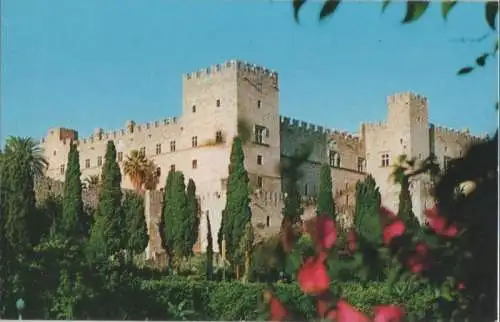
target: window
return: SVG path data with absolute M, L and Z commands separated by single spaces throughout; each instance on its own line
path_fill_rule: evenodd
M 266 219 L 266 227 L 269 227 L 270 225 L 270 216 L 267 216 Z
M 123 152 L 118 152 L 117 155 L 117 161 L 120 162 L 123 160 Z
M 139 155 L 144 157 L 146 155 L 146 151 L 145 147 L 141 147 L 139 151 Z
M 175 164 L 173 164 L 170 166 L 170 170 L 175 172 L 176 170 Z
M 66 165 L 62 164 L 60 166 L 60 174 L 63 175 L 65 174 L 65 166 Z
M 161 167 L 157 167 L 156 170 L 156 176 L 159 178 L 161 175 Z
M 358 159 L 357 168 L 358 172 L 365 172 L 365 160 L 364 158 L 358 157 Z
M 57 152 L 56 150 L 53 150 L 53 154 L 52 152 L 53 156 L 56 156 Z
M 340 167 L 340 155 L 338 152 L 330 150 L 329 153 L 329 165 L 332 167 Z
M 260 155 L 257 155 L 257 163 L 258 165 L 262 165 L 262 155 L 258 154 Z
M 192 169 L 197 169 L 197 164 L 198 166 L 197 161 L 196 159 L 195 159 L 193 160 L 192 161 Z
M 171 152 L 175 152 L 176 148 L 176 142 L 174 141 L 170 141 L 170 150 Z
M 307 197 L 308 193 L 308 186 L 306 183 L 304 186 L 304 195 L 306 195 Z
M 197 147 L 197 136 L 193 136 L 192 139 L 192 147 Z
M 102 166 L 102 162 L 103 164 L 102 160 L 102 156 L 98 156 L 97 161 L 97 166 Z
M 162 154 L 161 153 L 161 144 L 156 144 L 156 155 Z
M 258 176 L 257 179 L 257 186 L 258 188 L 262 188 L 263 186 L 263 178 L 260 176 Z
M 381 166 L 384 167 L 388 167 L 390 162 L 389 155 L 388 153 L 385 153 L 381 155 Z
M 265 127 L 259 125 L 255 125 L 255 138 L 254 142 L 258 144 L 264 144 L 264 139 L 267 135 L 267 131 Z
M 259 100 L 257 102 L 257 108 L 260 108 L 258 109 L 262 108 L 262 102 L 263 101 Z
M 196 105 L 193 105 L 192 108 L 192 113 L 196 113 Z
M 85 162 L 85 168 L 90 168 L 90 159 L 86 159 Z
M 220 107 L 221 105 L 221 101 L 222 100 L 218 99 L 216 101 L 216 107 Z
M 216 131 L 216 134 L 215 139 L 216 143 L 222 143 L 223 141 L 222 131 Z

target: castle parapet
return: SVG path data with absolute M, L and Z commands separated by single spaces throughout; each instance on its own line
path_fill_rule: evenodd
M 421 103 L 426 105 L 428 101 L 428 99 L 427 98 L 423 96 L 410 91 L 406 92 L 396 93 L 387 97 L 387 103 L 390 105 L 403 103 L 411 101 L 417 101 Z
M 97 142 L 105 140 L 106 141 L 119 139 L 128 138 L 134 135 L 134 133 L 142 132 L 160 128 L 171 128 L 173 129 L 172 125 L 179 125 L 177 117 L 170 117 L 161 120 L 157 120 L 152 122 L 147 122 L 143 124 L 137 124 L 133 121 L 127 121 L 124 128 L 116 130 L 104 132 L 104 129 L 96 129 L 93 134 L 88 137 L 82 139 L 76 142 L 80 146 L 91 145 Z
M 460 130 L 445 127 L 437 125 L 434 125 L 434 130 L 436 135 L 439 135 L 445 137 L 451 137 L 460 138 L 464 140 L 472 143 L 473 142 L 478 142 L 482 140 L 483 138 L 476 136 L 471 135 L 470 130 L 466 129 Z
M 277 79 L 278 75 L 277 72 L 267 69 L 267 68 L 246 62 L 235 60 L 230 60 L 220 64 L 218 64 L 203 68 L 196 71 L 184 74 L 183 77 L 184 80 L 197 79 L 205 78 L 213 76 L 228 70 L 233 70 L 244 73 L 249 73 L 270 78 Z

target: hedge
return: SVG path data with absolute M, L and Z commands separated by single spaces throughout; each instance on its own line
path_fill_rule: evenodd
M 199 281 L 176 277 L 170 277 L 155 281 L 142 281 L 139 293 L 143 294 L 137 300 L 143 301 L 141 312 L 136 312 L 144 318 L 152 320 L 180 319 L 182 312 L 193 311 L 185 318 L 195 320 L 256 320 L 259 316 L 258 310 L 262 291 L 266 288 L 266 284 L 254 283 L 245 284 L 238 282 L 221 282 Z M 367 283 L 345 282 L 340 284 L 343 291 L 343 297 L 355 306 L 366 313 L 370 312 L 372 306 L 383 304 L 398 304 L 404 306 L 407 312 L 428 312 L 433 309 L 434 293 L 431 288 L 421 284 L 399 284 L 389 287 L 385 283 L 371 282 Z M 288 306 L 294 309 L 309 320 L 314 318 L 316 310 L 312 299 L 302 293 L 296 284 L 275 284 L 276 295 Z M 173 310 L 168 308 L 178 308 Z

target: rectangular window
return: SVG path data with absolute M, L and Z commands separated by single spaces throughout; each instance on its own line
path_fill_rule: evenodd
M 308 194 L 308 186 L 306 183 L 304 186 L 304 195 L 307 196 Z
M 197 169 L 197 164 L 198 166 L 196 158 L 195 160 L 192 160 L 192 169 Z
M 216 131 L 216 134 L 215 139 L 216 143 L 223 143 L 223 140 L 222 131 Z
M 170 166 L 170 170 L 175 172 L 176 170 L 175 164 L 173 164 Z
M 102 161 L 102 156 L 98 156 L 97 161 L 97 166 L 102 166 L 103 160 Z
M 162 154 L 161 153 L 161 144 L 156 144 L 156 155 Z
M 196 105 L 193 105 L 192 108 L 192 113 L 196 113 Z
M 122 162 L 123 158 L 123 152 L 118 152 L 117 155 L 117 160 L 118 162 Z
M 63 175 L 65 174 L 65 166 L 66 165 L 62 164 L 60 166 L 60 174 Z
M 329 152 L 329 165 L 332 167 L 340 167 L 340 156 L 339 152 L 331 150 Z
M 262 155 L 258 154 L 260 155 L 257 155 L 257 163 L 258 165 L 262 165 Z
M 365 172 L 365 160 L 364 158 L 358 157 L 358 159 L 357 168 L 358 172 Z
M 145 157 L 146 153 L 146 151 L 145 147 L 141 147 L 139 151 L 139 155 Z
M 261 109 L 262 107 L 262 102 L 263 101 L 259 100 L 257 102 L 257 108 Z
M 193 136 L 192 139 L 192 147 L 197 147 L 197 136 Z
M 255 134 L 254 143 L 260 144 L 264 144 L 265 140 L 265 137 L 267 137 L 267 131 L 265 127 L 259 125 L 255 125 Z
M 257 179 L 257 186 L 258 188 L 262 188 L 263 186 L 263 178 L 260 176 L 258 176 Z
M 381 166 L 384 167 L 389 167 L 390 162 L 390 158 L 388 153 L 383 153 L 381 156 Z
M 85 168 L 90 168 L 90 159 L 86 159 L 85 162 Z
M 221 105 L 221 101 L 222 100 L 218 99 L 216 101 L 216 107 L 220 107 Z
M 161 167 L 157 167 L 156 170 L 156 176 L 158 179 L 161 175 Z
M 171 141 L 170 142 L 170 152 L 175 152 L 176 148 L 176 144 L 175 140 Z

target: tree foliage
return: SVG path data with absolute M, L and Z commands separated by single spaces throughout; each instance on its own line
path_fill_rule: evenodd
M 336 217 L 336 213 L 335 204 L 333 198 L 333 187 L 330 167 L 327 163 L 321 166 L 320 173 L 319 187 L 317 203 L 317 214 L 319 215 L 326 214 L 334 219 Z
M 60 233 L 62 237 L 69 239 L 82 237 L 88 233 L 85 229 L 85 216 L 82 197 L 82 188 L 79 153 L 75 144 L 71 143 L 67 161 L 67 168 L 65 174 L 64 189 L 62 209 L 62 214 L 60 224 Z
M 207 233 L 206 260 L 206 273 L 207 279 L 211 280 L 212 279 L 213 271 L 213 242 L 211 226 L 210 219 L 208 212 L 207 211 L 206 217 Z
M 198 239 L 199 232 L 200 214 L 196 192 L 196 187 L 195 183 L 193 179 L 189 179 L 186 192 L 187 202 L 187 215 L 185 219 L 186 223 L 185 229 L 184 231 L 186 243 L 184 251 L 184 256 L 188 256 L 192 255 L 192 250 Z
M 355 209 L 354 226 L 357 234 L 369 243 L 377 245 L 381 243 L 381 238 L 380 238 L 382 230 L 378 213 L 381 206 L 381 196 L 379 190 L 373 177 L 370 175 L 362 181 L 359 181 L 356 185 L 356 200 Z
M 132 192 L 126 192 L 122 205 L 126 226 L 126 248 L 131 255 L 139 254 L 143 252 L 147 246 L 149 239 L 146 220 L 144 214 L 144 199 L 139 195 Z
M 247 172 L 244 166 L 244 154 L 241 140 L 236 136 L 233 141 L 232 146 L 229 167 L 229 175 L 228 180 L 226 204 L 222 221 L 223 236 L 227 247 L 227 253 L 229 261 L 234 265 L 241 265 L 243 258 L 238 256 L 238 250 L 241 240 L 244 236 L 246 224 L 251 221 L 251 213 L 249 205 L 250 201 L 249 180 Z
M 115 254 L 120 250 L 126 247 L 122 232 L 123 217 L 123 213 L 121 205 L 122 200 L 121 181 L 121 173 L 118 165 L 116 161 L 116 149 L 113 141 L 108 141 L 101 178 L 101 186 L 99 192 L 99 200 L 95 216 L 95 221 L 92 227 L 89 243 L 89 256 L 94 259 L 101 258 L 107 258 Z

